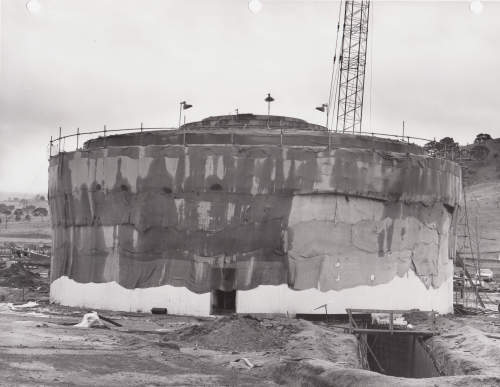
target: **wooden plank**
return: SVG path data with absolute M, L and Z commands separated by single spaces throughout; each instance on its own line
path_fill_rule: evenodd
M 385 313 L 389 314 L 390 313 L 401 314 L 414 312 L 431 313 L 431 311 L 422 311 L 418 309 L 406 310 L 397 310 L 371 309 L 346 309 L 346 313 L 348 310 L 352 313 L 361 313 L 365 314 L 378 313 Z
M 349 332 L 352 334 L 353 327 L 357 327 L 356 323 L 353 318 L 351 311 L 351 309 L 346 309 L 347 313 L 348 311 L 349 321 Z
M 432 336 L 435 334 L 431 331 L 425 331 L 403 330 L 395 330 L 391 331 L 387 329 L 377 329 L 359 328 L 356 328 L 352 329 L 353 333 L 360 333 L 375 334 L 379 333 L 384 334 L 402 334 L 413 335 L 428 336 Z
M 366 338 L 363 337 L 362 339 L 364 342 L 367 348 L 372 356 L 372 357 L 375 361 L 381 373 L 385 373 L 385 371 L 382 367 L 374 353 L 368 343 L 366 339 Z

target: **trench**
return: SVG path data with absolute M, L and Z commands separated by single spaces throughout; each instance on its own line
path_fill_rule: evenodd
M 445 376 L 443 372 L 439 370 L 434 359 L 423 338 L 417 335 L 395 334 L 387 334 L 359 334 L 358 339 L 360 355 L 364 368 L 386 375 L 409 378 L 427 378 Z M 371 351 L 367 347 L 365 343 L 370 347 Z

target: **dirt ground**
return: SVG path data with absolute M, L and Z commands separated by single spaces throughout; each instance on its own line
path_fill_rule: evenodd
M 390 386 L 500 386 L 500 315 L 493 311 L 475 316 L 440 316 L 437 320 L 438 335 L 426 341 L 434 356 L 437 366 L 446 374 L 455 376 L 421 379 L 397 378 L 362 369 L 356 336 L 346 333 L 341 323 L 311 322 L 294 318 L 244 315 L 204 318 L 180 316 L 97 311 L 122 326 L 116 326 L 104 320 L 104 328 L 79 328 L 75 326 L 89 310 L 49 304 L 47 269 L 11 262 L 0 262 L 0 385 L 17 386 L 61 385 L 92 386 Z M 432 322 L 415 313 L 410 322 L 418 329 L 430 329 Z M 37 305 L 33 307 L 16 306 L 36 299 Z M 490 294 L 490 299 L 498 299 L 500 295 Z
M 123 326 L 118 327 L 106 322 L 106 328 L 78 328 L 74 326 L 88 310 L 52 305 L 42 301 L 37 307 L 13 309 L 6 303 L 0 303 L 0 385 L 156 386 L 272 386 L 276 385 L 299 386 L 487 386 L 500 385 L 500 374 L 497 366 L 500 358 L 498 315 L 488 319 L 473 317 L 440 317 L 437 324 L 441 334 L 430 340 L 434 349 L 459 376 L 422 379 L 396 378 L 361 369 L 356 338 L 341 329 L 324 324 L 283 317 L 230 316 L 213 318 L 206 318 L 97 311 Z M 485 335 L 498 335 L 499 339 L 490 338 Z M 243 358 L 255 367 L 250 368 Z M 425 327 L 428 322 L 422 322 L 420 326 Z
M 356 355 L 356 341 L 353 336 L 334 333 L 308 322 L 291 319 L 276 320 L 272 319 L 258 320 L 252 317 L 226 317 L 214 319 L 200 319 L 191 317 L 169 316 L 101 312 L 123 326 L 117 327 L 111 325 L 107 328 L 77 328 L 69 325 L 79 322 L 85 310 L 47 305 L 43 305 L 27 310 L 12 311 L 5 303 L 0 305 L 0 342 L 3 348 L 0 354 L 0 380 L 7 385 L 82 385 L 105 386 L 125 385 L 176 386 L 184 385 L 193 386 L 270 386 L 280 384 L 280 379 L 287 376 L 280 374 L 280 367 L 288 362 L 298 362 L 323 356 L 324 351 L 332 351 L 339 345 L 349 349 L 335 354 L 335 361 L 347 367 L 359 367 Z M 241 358 L 246 358 L 254 367 L 249 369 Z

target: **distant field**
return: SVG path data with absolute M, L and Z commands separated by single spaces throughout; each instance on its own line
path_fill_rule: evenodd
M 49 217 L 40 218 L 34 217 L 29 221 L 10 221 L 6 224 L 4 220 L 0 224 L 0 241 L 4 242 L 9 240 L 16 241 L 23 240 L 26 242 L 35 242 L 39 241 L 50 242 L 51 238 L 51 230 Z
M 25 208 L 25 206 L 33 206 L 36 208 L 42 207 L 48 209 L 48 202 L 46 201 L 31 199 L 26 199 L 24 202 L 20 200 L 2 200 L 0 203 L 8 206 L 12 206 L 16 209 L 23 209 L 22 220 L 16 222 L 14 214 L 8 215 L 0 214 L 0 242 L 26 242 L 31 243 L 42 242 L 46 243 L 51 241 L 50 216 L 34 216 L 31 211 Z M 25 219 L 25 215 L 30 215 L 30 220 Z

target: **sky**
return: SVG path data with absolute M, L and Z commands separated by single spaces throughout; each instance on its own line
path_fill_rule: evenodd
M 176 127 L 178 122 L 179 101 L 186 100 L 194 106 L 186 111 L 187 121 L 196 121 L 212 115 L 243 113 L 265 114 L 267 107 L 264 99 L 269 91 L 274 98 L 270 114 L 298 117 L 313 123 L 324 124 L 324 115 L 313 108 L 328 101 L 339 1 L 262 0 L 262 9 L 256 13 L 250 12 L 247 0 L 11 0 L 0 0 L 0 191 L 42 193 L 47 192 L 48 144 L 50 136 L 56 137 L 60 126 L 64 135 L 79 131 L 140 127 L 141 122 L 147 127 Z M 483 2 L 482 13 L 472 13 L 469 2 L 375 1 L 371 3 L 363 130 L 399 134 L 404 120 L 407 134 L 427 138 L 451 136 L 463 144 L 472 142 L 478 133 L 485 132 L 500 138 L 500 43 L 500 2 Z M 72 144 L 67 143 L 64 148 L 70 152 Z

